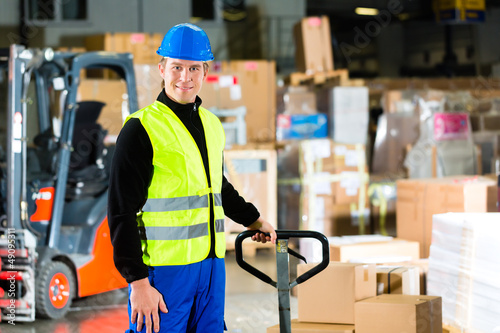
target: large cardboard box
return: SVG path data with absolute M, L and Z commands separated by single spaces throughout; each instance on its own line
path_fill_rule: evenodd
M 292 333 L 354 333 L 354 325 L 332 324 L 316 323 L 300 322 L 294 318 L 291 322 Z M 280 333 L 280 324 L 267 328 L 267 333 Z
M 450 212 L 495 212 L 497 200 L 497 185 L 495 181 L 489 178 L 474 176 L 455 176 L 451 177 L 426 179 L 409 179 L 397 180 L 397 195 L 396 212 L 397 234 L 398 238 L 417 241 L 420 243 L 420 252 L 421 258 L 428 258 L 432 232 L 432 215 Z
M 134 64 L 157 64 L 161 57 L 155 53 L 156 51 L 161 44 L 163 38 L 163 34 L 155 33 L 124 33 L 126 32 L 114 33 L 108 32 L 104 34 L 89 36 L 85 38 L 85 46 L 87 50 L 92 51 L 100 51 L 98 50 L 117 52 L 131 52 L 134 58 Z
M 441 297 L 434 296 L 414 295 L 382 295 L 360 301 L 355 304 L 355 333 L 399 333 L 403 332 L 410 333 L 442 333 L 442 308 Z
M 224 61 L 220 63 L 222 72 L 231 74 L 237 76 L 241 87 L 241 92 L 243 104 L 247 109 L 246 117 L 247 131 L 247 142 L 274 142 L 276 134 L 276 65 L 275 61 L 258 60 L 242 60 L 238 61 Z
M 103 108 L 97 122 L 102 125 L 108 132 L 107 141 L 114 141 L 122 128 L 123 122 L 129 113 L 127 89 L 125 81 L 121 80 L 84 79 L 80 83 L 77 94 L 77 101 L 99 101 L 106 104 Z
M 415 266 L 383 266 L 381 265 L 376 267 L 377 277 L 377 294 L 392 294 L 415 295 L 420 295 L 420 268 Z
M 357 145 L 339 144 L 330 139 L 318 139 L 314 140 L 303 140 L 299 142 L 289 142 L 279 151 L 280 157 L 280 198 L 290 204 L 280 207 L 280 221 L 287 221 L 281 224 L 287 228 L 299 228 L 329 232 L 328 235 L 341 235 L 362 232 L 364 227 L 368 220 L 366 208 L 368 204 L 366 193 L 368 177 L 365 161 L 365 150 L 364 145 Z
M 307 73 L 322 72 L 333 70 L 333 56 L 331 44 L 330 29 L 330 24 L 327 16 L 309 17 L 304 18 L 294 26 L 294 34 L 296 51 L 295 64 L 298 71 Z
M 331 261 L 329 265 L 326 269 L 302 284 L 298 285 L 298 319 L 302 322 L 314 322 L 331 323 L 354 324 L 354 303 L 363 299 L 375 296 L 376 292 L 376 280 L 375 265 L 369 264 L 363 264 L 341 263 Z M 301 264 L 297 266 L 297 274 L 301 275 L 317 264 Z
M 372 240 L 370 234 L 365 236 L 351 236 L 335 237 L 329 238 L 330 244 L 330 260 L 345 262 L 369 262 L 378 263 L 401 262 L 415 260 L 419 259 L 419 243 L 415 241 L 410 241 L 388 237 L 374 237 Z
M 251 202 L 257 207 L 263 219 L 270 223 L 277 229 L 277 159 L 275 150 L 227 150 L 224 152 L 225 170 L 226 178 L 246 201 Z M 241 232 L 247 229 L 244 226 L 235 222 L 228 217 L 225 217 L 225 230 L 228 232 Z M 227 210 L 226 213 L 231 213 Z

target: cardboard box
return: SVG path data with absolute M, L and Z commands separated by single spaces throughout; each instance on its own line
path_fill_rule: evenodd
M 316 114 L 318 111 L 316 104 L 316 97 L 314 92 L 310 91 L 304 86 L 289 86 L 286 92 L 283 96 L 284 104 L 284 113 L 289 115 L 298 114 L 304 115 L 305 114 Z
M 134 59 L 134 64 L 157 64 L 161 57 L 155 53 L 156 51 L 161 44 L 163 38 L 163 34 L 155 33 L 124 33 L 126 32 L 114 33 L 108 32 L 104 34 L 89 36 L 85 38 L 85 48 L 90 51 L 95 51 L 128 52 L 132 53 Z
M 330 260 L 345 262 L 369 262 L 378 263 L 401 262 L 419 259 L 419 243 L 415 241 L 411 241 L 389 237 L 381 237 L 369 235 L 363 236 L 351 236 L 335 237 L 329 238 L 330 246 Z
M 376 268 L 377 276 L 377 295 L 386 294 L 420 295 L 420 268 L 415 266 L 382 266 L 378 265 Z
M 497 185 L 495 181 L 489 178 L 477 176 L 455 176 L 451 177 L 424 179 L 409 179 L 397 180 L 397 195 L 396 212 L 397 234 L 398 238 L 417 241 L 420 243 L 420 258 L 428 258 L 432 232 L 432 215 L 449 212 L 495 212 L 497 200 Z
M 331 39 L 330 24 L 327 16 L 309 17 L 304 18 L 294 26 L 294 33 L 296 53 L 295 56 L 295 64 L 298 71 L 307 73 L 322 72 L 333 70 L 333 57 Z
M 83 79 L 80 83 L 77 94 L 77 101 L 99 101 L 106 104 L 103 108 L 97 122 L 102 125 L 108 132 L 107 141 L 111 141 L 115 140 L 121 129 L 124 121 L 129 112 L 126 83 L 122 80 Z
M 224 61 L 220 63 L 222 73 L 229 73 L 238 77 L 238 81 L 241 86 L 241 92 L 243 104 L 247 109 L 246 119 L 247 129 L 247 142 L 274 142 L 276 134 L 276 61 L 256 60 L 246 60 L 232 61 Z
M 277 159 L 275 150 L 227 150 L 224 152 L 225 172 L 226 178 L 246 201 L 251 202 L 256 206 L 260 213 L 262 218 L 277 228 Z M 241 232 L 247 229 L 244 226 L 233 221 L 226 215 L 225 222 L 225 230 L 228 232 Z M 231 214 L 227 210 L 226 213 Z
M 441 297 L 434 296 L 414 295 L 382 295 L 360 301 L 355 304 L 355 333 L 399 333 L 403 332 L 412 333 L 442 333 L 442 308 Z
M 292 319 L 291 324 L 292 332 L 295 333 L 354 333 L 354 325 L 330 324 L 316 323 L 300 322 L 296 319 Z M 267 328 L 267 333 L 280 333 L 280 324 Z
M 305 227 L 310 229 L 312 225 L 317 225 L 319 220 L 324 218 L 326 223 L 330 223 L 340 205 L 345 204 L 353 204 L 350 208 L 351 221 L 355 221 L 357 216 L 359 221 L 364 218 L 367 205 L 367 191 L 368 175 L 365 162 L 365 145 L 360 145 L 339 144 L 330 139 L 319 139 L 317 140 L 304 140 L 300 142 L 299 157 L 299 173 L 302 185 L 301 192 L 301 221 Z M 368 217 L 360 224 L 353 223 L 352 226 L 360 226 L 359 232 L 364 233 L 363 227 L 368 223 Z M 322 203 L 321 197 L 326 197 Z M 325 223 L 319 223 L 322 227 Z M 335 233 L 339 235 L 344 233 Z M 333 210 L 334 214 L 330 214 Z
M 376 280 L 375 265 L 369 264 L 362 264 L 340 263 L 332 261 L 326 269 L 302 284 L 298 285 L 298 320 L 302 322 L 314 322 L 331 323 L 354 324 L 354 304 L 358 301 L 376 295 Z M 296 267 L 298 276 L 304 273 L 317 264 L 300 264 Z

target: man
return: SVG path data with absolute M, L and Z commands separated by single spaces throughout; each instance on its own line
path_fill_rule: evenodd
M 220 332 L 224 330 L 225 265 L 224 214 L 251 229 L 263 231 L 253 237 L 253 241 L 276 241 L 276 233 L 272 225 L 262 219 L 254 205 L 246 202 L 223 176 L 223 151 L 225 139 L 221 123 L 216 116 L 200 106 L 201 100 L 197 95 L 208 72 L 208 64 L 213 58 L 208 37 L 202 29 L 191 24 L 179 24 L 168 31 L 156 53 L 163 57 L 158 66 L 165 86 L 154 103 L 128 117 L 117 140 L 110 181 L 108 217 L 116 267 L 129 284 L 129 300 L 130 332 L 142 331 L 149 332 Z

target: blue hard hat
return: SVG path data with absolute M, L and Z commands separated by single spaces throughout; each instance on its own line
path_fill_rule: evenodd
M 162 41 L 161 46 L 157 49 L 157 54 L 164 57 L 186 60 L 199 61 L 209 61 L 214 60 L 209 40 L 207 34 L 202 29 L 195 25 L 188 23 L 183 23 L 173 27 L 167 32 Z

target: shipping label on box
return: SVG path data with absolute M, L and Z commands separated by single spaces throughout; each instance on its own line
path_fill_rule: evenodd
M 442 302 L 441 297 L 420 295 L 393 295 L 386 294 L 358 301 L 355 305 L 355 333 L 398 333 L 402 332 L 413 333 L 442 333 Z
M 324 270 L 304 283 L 298 285 L 298 320 L 301 322 L 312 322 L 331 323 L 354 324 L 354 304 L 358 301 L 376 295 L 376 280 L 375 265 L 355 264 L 346 263 L 330 262 L 329 266 Z M 315 266 L 317 264 L 299 264 L 297 267 L 297 273 L 299 276 Z

